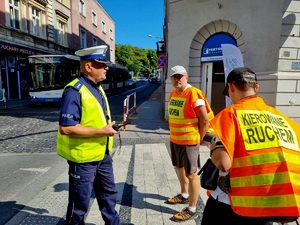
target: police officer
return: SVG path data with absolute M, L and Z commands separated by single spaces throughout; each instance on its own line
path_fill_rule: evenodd
M 299 147 L 300 139 L 300 125 L 276 109 L 266 104 L 263 99 L 256 95 L 259 87 L 255 72 L 246 67 L 238 67 L 229 73 L 223 94 L 228 96 L 234 104 L 220 111 L 210 123 L 216 135 L 211 146 L 212 162 L 220 169 L 218 187 L 211 193 L 204 210 L 202 221 L 202 225 L 218 224 L 239 225 L 265 225 L 274 222 L 282 223 L 295 220 L 300 214 L 299 193 L 298 189 L 299 185 L 300 165 L 299 161 L 300 155 Z
M 69 165 L 69 199 L 66 218 L 66 224 L 78 225 L 82 225 L 89 206 L 92 190 L 94 189 L 97 201 L 103 218 L 106 224 L 116 225 L 120 224 L 119 216 L 115 209 L 116 204 L 117 192 L 114 179 L 112 159 L 109 153 L 112 149 L 113 140 L 112 137 L 119 132 L 114 130 L 113 126 L 115 122 L 111 122 L 110 110 L 106 96 L 100 84 L 106 77 L 109 62 L 106 58 L 107 45 L 103 45 L 94 47 L 83 49 L 74 53 L 80 57 L 80 65 L 81 75 L 77 78 L 66 85 L 62 98 L 57 143 L 57 153 L 66 159 Z

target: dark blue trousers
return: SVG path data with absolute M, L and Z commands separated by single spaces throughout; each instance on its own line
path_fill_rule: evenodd
M 66 220 L 66 224 L 71 225 L 84 225 L 84 219 L 88 209 L 92 192 L 94 188 L 96 197 L 102 217 L 106 225 L 120 225 L 120 219 L 118 214 L 115 209 L 117 197 L 117 192 L 114 177 L 112 163 L 112 159 L 110 155 L 106 154 L 103 160 L 95 162 L 85 163 L 76 163 L 68 161 L 69 167 L 69 199 Z

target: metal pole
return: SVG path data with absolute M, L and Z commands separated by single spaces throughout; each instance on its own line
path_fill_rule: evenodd
M 134 113 L 136 113 L 136 92 L 134 92 Z
M 127 115 L 126 116 L 127 102 L 127 98 L 124 99 L 123 110 L 123 121 L 124 129 L 126 129 Z

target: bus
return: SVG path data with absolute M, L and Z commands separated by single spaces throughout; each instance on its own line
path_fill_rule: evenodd
M 80 59 L 78 56 L 70 55 L 33 55 L 28 57 L 27 67 L 29 71 L 29 94 L 31 103 L 60 102 L 64 86 L 80 75 Z M 100 83 L 107 95 L 114 95 L 128 89 L 128 80 L 130 76 L 129 70 L 125 67 L 117 64 L 110 64 L 106 75 L 106 79 Z
M 118 64 L 110 64 L 109 66 L 109 70 L 107 71 L 106 78 L 105 80 L 101 82 L 101 86 L 102 86 L 107 95 L 114 95 L 118 93 L 123 92 L 129 88 L 128 83 L 128 79 L 132 78 L 127 67 L 122 66 Z
M 63 90 L 66 84 L 67 84 L 78 76 L 79 76 L 80 70 L 79 57 L 72 55 L 33 55 L 28 57 L 28 64 L 27 68 L 29 69 L 29 95 L 31 103 L 60 102 Z

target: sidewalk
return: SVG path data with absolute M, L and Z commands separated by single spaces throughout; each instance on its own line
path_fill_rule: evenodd
M 169 152 L 169 130 L 167 121 L 163 120 L 161 107 L 162 87 L 159 87 L 146 102 L 139 107 L 136 114 L 131 114 L 129 117 L 130 124 L 127 125 L 125 131 L 121 131 L 121 139 L 127 143 L 115 146 L 112 155 L 114 163 L 114 170 L 116 185 L 118 190 L 117 209 L 123 225 L 169 225 L 176 224 L 169 219 L 175 213 L 182 210 L 186 205 L 170 205 L 164 203 L 167 198 L 175 195 L 180 192 L 180 188 L 175 169 L 171 164 Z M 34 198 L 17 214 L 12 219 L 6 223 L 6 225 L 27 224 L 33 225 L 37 224 L 48 225 L 63 225 L 68 199 L 68 175 L 66 170 Z M 96 201 L 92 198 L 90 209 L 87 215 L 86 222 L 87 225 L 100 225 L 104 224 L 99 211 Z M 188 221 L 183 224 L 190 225 L 200 224 L 204 201 L 199 197 L 199 208 L 198 206 L 199 217 L 194 220 Z M 205 162 L 208 155 L 208 149 L 201 151 L 201 161 Z M 205 197 L 205 189 L 200 192 Z M 118 135 L 115 142 L 119 143 Z M 33 209 L 38 209 L 34 212 L 33 213 Z
M 180 187 L 175 169 L 171 163 L 170 156 L 169 145 L 164 142 L 164 139 L 169 139 L 169 130 L 168 123 L 162 119 L 161 101 L 163 89 L 161 85 L 152 95 L 149 100 L 139 107 L 136 114 L 131 115 L 129 118 L 132 123 L 127 126 L 125 131 L 121 132 L 121 138 L 158 138 L 162 140 L 151 144 L 138 144 L 134 146 L 122 146 L 121 150 L 117 152 L 113 155 L 115 179 L 118 189 L 117 211 L 119 212 L 121 218 L 122 224 L 139 225 L 173 225 L 178 223 L 173 222 L 169 219 L 175 213 L 182 210 L 185 205 L 171 205 L 165 204 L 165 200 L 169 197 L 179 193 Z M 197 210 L 199 215 L 196 219 L 184 222 L 185 225 L 200 225 L 204 207 L 208 197 L 205 189 L 201 188 L 197 206 Z M 99 212 L 96 201 L 94 201 L 87 216 L 86 221 L 86 225 L 105 225 Z M 200 157 L 201 165 L 203 165 L 209 157 L 209 150 L 206 146 L 201 146 L 200 151 Z M 128 196 L 133 201 L 131 206 L 121 204 L 127 185 L 131 186 Z M 288 223 L 288 225 L 296 225 L 296 222 L 292 223 Z M 279 225 L 276 222 L 272 225 Z
M 4 110 L 12 108 L 17 108 L 15 107 L 23 106 L 29 104 L 29 100 L 6 100 L 6 106 L 5 108 L 5 103 L 2 101 L 0 101 L 0 110 Z
M 163 120 L 162 115 L 161 101 L 163 88 L 159 87 L 153 94 L 150 99 L 138 108 L 137 113 L 129 116 L 129 120 L 131 123 L 126 126 L 126 130 L 121 132 L 121 138 L 136 138 L 154 140 L 159 140 L 154 143 L 146 144 L 127 145 L 121 147 L 121 150 L 116 150 L 113 155 L 115 179 L 118 189 L 117 211 L 119 212 L 123 224 L 146 225 L 151 224 L 166 225 L 177 224 L 169 219 L 173 214 L 183 209 L 186 205 L 170 205 L 165 203 L 166 199 L 179 193 L 180 187 L 175 169 L 171 164 L 169 148 L 169 129 L 167 121 Z M 94 201 L 88 214 L 86 220 L 86 224 L 91 225 L 104 225 L 98 209 L 97 202 Z M 206 190 L 201 189 L 201 197 L 198 202 L 198 208 L 199 216 L 194 220 L 188 221 L 183 224 L 188 225 L 200 224 L 204 205 L 207 199 Z M 129 190 L 131 191 L 128 196 L 132 202 L 131 206 L 123 205 L 121 201 L 127 186 L 130 186 Z M 200 151 L 201 155 L 201 163 L 204 164 L 209 156 L 209 151 L 206 147 L 202 147 Z
M 136 114 L 131 114 L 129 117 L 130 124 L 127 125 L 125 131 L 121 131 L 121 139 L 126 140 L 126 144 L 121 144 L 121 146 L 115 146 L 112 153 L 114 168 L 115 180 L 118 192 L 117 207 L 116 207 L 121 219 L 122 225 L 176 225 L 170 219 L 174 213 L 182 210 L 186 205 L 173 205 L 165 204 L 166 199 L 179 193 L 180 189 L 179 183 L 175 169 L 171 164 L 169 146 L 169 129 L 167 121 L 163 120 L 162 115 L 161 101 L 163 88 L 160 86 L 152 95 L 149 100 L 139 107 Z M 27 224 L 32 225 L 63 225 L 68 199 L 68 175 L 66 170 L 40 193 L 9 221 L 5 225 Z M 104 225 L 98 206 L 96 201 L 92 197 L 90 208 L 86 218 L 86 225 Z M 200 195 L 197 206 L 198 218 L 183 223 L 185 225 L 201 225 L 202 212 L 207 199 L 206 190 L 201 188 Z M 201 145 L 200 154 L 201 163 L 203 166 L 209 156 L 209 149 Z M 134 144 L 138 138 L 142 144 Z M 34 214 L 31 209 L 37 209 Z M 296 225 L 296 223 L 290 223 L 290 225 Z M 116 136 L 117 144 L 118 142 L 118 136 Z

